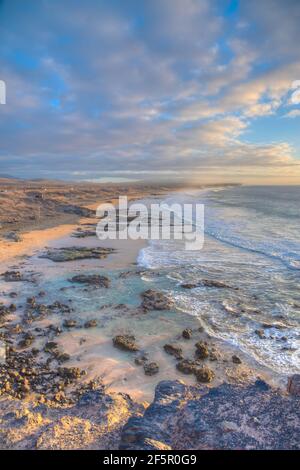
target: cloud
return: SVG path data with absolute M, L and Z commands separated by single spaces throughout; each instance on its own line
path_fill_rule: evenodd
M 292 118 L 299 117 L 300 115 L 300 109 L 295 109 L 290 111 L 282 117 L 286 118 Z
M 239 15 L 235 20 L 225 14 L 224 2 L 200 0 L 153 0 L 147 3 L 133 0 L 108 2 L 89 0 L 83 3 L 78 0 L 26 2 L 26 7 L 15 0 L 3 1 L 2 10 L 3 26 L 0 50 L 2 61 L 1 78 L 7 83 L 7 104 L 0 109 L 1 133 L 0 158 L 1 170 L 19 175 L 65 177 L 110 172 L 130 172 L 141 176 L 165 173 L 188 175 L 201 169 L 218 174 L 227 174 L 229 167 L 233 176 L 265 166 L 267 175 L 277 174 L 278 167 L 293 168 L 298 174 L 297 150 L 289 142 L 279 141 L 276 134 L 273 142 L 246 141 L 247 132 L 257 118 L 279 114 L 291 117 L 298 115 L 297 110 L 289 111 L 292 83 L 300 77 L 300 57 L 295 42 L 299 36 L 296 18 L 300 11 L 299 2 L 289 2 L 290 13 L 276 0 L 241 2 Z

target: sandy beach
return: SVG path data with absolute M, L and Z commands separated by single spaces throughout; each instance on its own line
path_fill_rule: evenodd
M 154 399 L 156 388 L 166 381 L 184 384 L 200 392 L 202 385 L 212 390 L 226 383 L 235 386 L 250 387 L 258 378 L 285 393 L 286 380 L 274 375 L 269 368 L 252 359 L 237 348 L 207 331 L 198 317 L 184 313 L 171 300 L 164 285 L 164 279 L 160 270 L 145 269 L 137 263 L 139 253 L 148 246 L 147 240 L 98 240 L 95 234 L 96 219 L 94 212 L 100 201 L 89 201 L 80 209 L 91 211 L 89 215 L 77 215 L 71 223 L 62 223 L 56 226 L 28 231 L 19 225 L 16 231 L 20 237 L 17 241 L 1 240 L 0 258 L 1 262 L 1 339 L 6 346 L 6 362 L 1 372 L 0 420 L 10 409 L 19 416 L 28 416 L 21 428 L 8 419 L 0 435 L 2 448 L 96 448 L 100 446 L 116 448 L 124 425 L 131 416 L 140 416 Z M 108 421 L 103 429 L 103 423 L 94 429 L 94 413 L 98 413 L 99 407 L 85 410 L 78 408 L 81 398 L 92 390 L 101 390 L 101 400 L 110 400 Z M 157 190 L 128 192 L 130 199 L 145 199 L 158 195 Z M 78 426 L 87 429 L 86 438 L 90 443 L 78 441 Z M 41 405 L 48 407 L 47 415 L 35 414 Z M 117 200 L 111 193 L 109 200 L 116 205 Z M 164 197 L 169 192 L 165 189 L 159 193 Z M 104 439 L 103 433 L 109 437 L 109 442 Z M 58 431 L 60 436 L 58 440 L 55 435 Z

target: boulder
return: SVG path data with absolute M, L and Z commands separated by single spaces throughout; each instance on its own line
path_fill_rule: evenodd
M 101 259 L 105 258 L 115 250 L 111 248 L 105 248 L 97 247 L 99 248 L 76 247 L 67 247 L 65 248 L 61 248 L 48 250 L 43 254 L 39 257 L 49 259 L 55 262 L 64 262 L 77 260 L 88 259 Z
M 200 341 L 195 344 L 196 349 L 196 353 L 195 354 L 198 359 L 203 359 L 203 360 L 209 357 L 209 351 L 207 345 L 203 342 Z
M 178 359 L 182 359 L 182 348 L 179 346 L 175 344 L 165 344 L 164 347 L 165 352 L 177 358 Z
M 241 364 L 242 362 L 240 358 L 236 355 L 233 355 L 232 358 L 232 362 L 236 364 Z
M 59 367 L 58 370 L 58 375 L 64 379 L 67 379 L 72 381 L 74 380 L 78 380 L 81 376 L 85 374 L 86 373 L 77 367 L 69 367 L 71 368 L 63 367 Z
M 172 301 L 168 296 L 161 292 L 153 290 L 154 289 L 150 289 L 141 294 L 143 299 L 141 306 L 144 310 L 148 311 L 149 310 L 169 310 L 173 307 L 173 303 Z
M 214 372 L 210 369 L 207 367 L 202 367 L 200 368 L 195 370 L 195 374 L 198 382 L 205 383 L 211 382 L 213 380 L 214 376 Z
M 93 274 L 95 275 L 90 275 L 80 274 L 82 275 L 77 275 L 73 276 L 70 280 L 70 282 L 79 283 L 81 284 L 88 285 L 96 287 L 103 287 L 108 288 L 110 284 L 110 280 L 105 276 L 99 275 Z
M 77 326 L 77 321 L 74 319 L 66 319 L 65 321 L 64 319 L 63 326 L 67 328 L 72 328 Z
M 144 369 L 145 375 L 147 375 L 151 376 L 157 374 L 159 371 L 159 366 L 156 362 L 152 362 L 150 363 L 145 363 L 144 365 Z
M 199 287 L 218 288 L 226 288 L 238 290 L 238 288 L 234 287 L 231 286 L 223 282 L 215 280 L 210 280 L 204 279 L 196 282 L 184 283 L 181 284 L 181 287 L 187 289 L 193 289 Z
M 22 238 L 20 234 L 16 232 L 11 231 L 6 234 L 5 233 L 5 238 L 8 240 L 15 241 L 13 242 L 18 242 L 22 241 Z
M 6 271 L 0 275 L 4 278 L 4 280 L 7 282 L 18 282 L 26 280 L 23 276 L 20 271 L 15 271 L 11 270 L 13 271 Z
M 135 342 L 135 337 L 131 335 L 118 335 L 113 338 L 113 345 L 118 348 L 123 350 L 130 351 L 135 352 L 133 351 L 138 351 L 139 349 Z
M 85 328 L 90 328 L 97 327 L 98 323 L 96 319 L 93 319 L 86 321 L 84 325 Z
M 188 359 L 183 359 L 176 364 L 176 368 L 181 372 L 185 374 L 191 374 L 195 373 L 197 368 L 197 364 L 193 361 Z
M 188 328 L 187 327 L 184 331 L 183 329 L 182 336 L 185 339 L 191 339 L 192 335 L 192 330 Z

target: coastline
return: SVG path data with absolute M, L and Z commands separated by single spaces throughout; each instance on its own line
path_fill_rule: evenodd
M 96 221 L 93 217 L 80 217 L 77 224 L 60 226 L 23 235 L 23 241 L 10 243 L 23 248 L 14 253 L 15 257 L 5 259 L 5 266 L 10 269 L 19 269 L 26 274 L 39 274 L 34 284 L 23 283 L 24 293 L 17 304 L 17 311 L 8 316 L 7 330 L 10 341 L 14 338 L 20 339 L 28 330 L 34 333 L 34 345 L 40 352 L 41 361 L 49 360 L 49 353 L 45 353 L 45 344 L 55 343 L 55 348 L 70 358 L 53 371 L 54 392 L 42 392 L 44 385 L 40 385 L 41 393 L 29 391 L 18 397 L 2 395 L 0 402 L 0 416 L 6 413 L 7 409 L 18 410 L 19 416 L 31 416 L 18 430 L 10 419 L 0 435 L 6 443 L 0 445 L 11 448 L 28 446 L 32 448 L 99 448 L 99 446 L 117 448 L 122 440 L 123 427 L 132 416 L 142 416 L 154 398 L 154 391 L 165 383 L 185 383 L 184 394 L 202 394 L 204 385 L 198 384 L 193 374 L 182 373 L 177 367 L 178 358 L 164 350 L 166 344 L 176 345 L 182 357 L 193 357 L 196 342 L 202 344 L 209 351 L 205 362 L 215 377 L 204 386 L 206 391 L 217 389 L 226 383 L 246 389 L 259 378 L 276 387 L 268 370 L 250 361 L 244 354 L 203 331 L 196 316 L 184 315 L 173 306 L 167 306 L 164 311 L 142 310 L 141 304 L 143 292 L 157 281 L 160 286 L 159 274 L 143 269 L 137 265 L 137 255 L 146 245 L 145 241 L 99 241 L 95 237 L 73 238 L 72 233 L 78 229 L 83 229 Z M 114 250 L 102 258 L 56 263 L 39 257 L 46 249 L 51 251 L 73 246 L 91 249 L 97 246 Z M 102 301 L 103 291 L 90 286 L 83 288 L 69 283 L 70 273 L 100 273 L 110 279 L 113 284 L 104 291 L 109 303 Z M 109 436 L 109 444 L 103 439 L 103 430 L 93 428 L 91 414 L 98 413 L 103 400 L 110 403 L 105 431 Z M 140 351 L 134 353 L 116 348 L 112 341 L 118 335 L 133 335 Z M 61 369 L 76 370 L 76 378 L 67 381 L 61 390 L 56 388 L 55 374 Z M 35 316 L 20 334 L 8 324 L 18 325 L 18 317 L 22 313 L 24 302 L 26 310 Z M 101 394 L 101 403 L 93 402 L 93 409 L 78 407 L 81 397 L 93 391 Z M 40 316 L 41 306 L 51 301 L 58 304 L 58 309 Z M 3 305 L 9 305 L 11 289 L 17 284 L 7 283 L 7 290 L 2 292 Z M 145 375 L 145 364 L 158 364 L 159 373 Z M 85 328 L 84 322 L 96 317 L 100 324 L 95 328 Z M 118 303 L 118 291 L 128 300 L 134 297 L 135 301 L 131 304 Z M 17 347 L 17 357 L 27 357 L 27 348 Z M 49 410 L 37 420 L 37 409 L 43 405 Z M 75 436 L 83 428 L 88 430 L 84 432 L 86 438 L 79 442 Z M 65 327 L 64 323 L 75 318 L 78 325 L 74 328 Z M 38 298 L 40 289 L 46 289 L 46 300 Z M 182 336 L 184 331 L 190 331 L 189 339 Z M 86 207 L 94 210 L 95 202 Z M 59 440 L 55 435 L 58 429 L 60 434 Z M 35 317 L 37 306 L 39 317 Z M 25 253 L 30 245 L 32 250 Z M 59 328 L 59 333 L 53 333 Z M 50 373 L 43 369 L 43 373 Z

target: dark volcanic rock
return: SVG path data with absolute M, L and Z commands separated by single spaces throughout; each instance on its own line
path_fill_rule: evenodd
M 63 378 L 71 381 L 79 379 L 85 372 L 81 370 L 77 367 L 71 367 L 69 368 L 65 367 L 61 367 L 63 368 L 58 368 L 58 375 Z
M 300 396 L 300 374 L 294 374 L 294 375 L 290 377 L 288 381 L 288 385 L 287 389 L 288 391 L 291 395 Z
M 69 354 L 63 352 L 57 351 L 54 355 L 55 358 L 60 364 L 65 362 L 69 360 L 71 358 Z
M 195 353 L 197 358 L 201 359 L 205 359 L 209 357 L 209 352 L 208 348 L 206 344 L 200 341 L 195 344 L 196 348 L 196 353 Z
M 151 376 L 159 372 L 159 365 L 155 362 L 150 362 L 152 363 L 148 363 L 144 364 L 144 370 L 145 374 Z
M 144 449 L 147 450 L 171 450 L 171 447 L 159 441 L 153 439 L 147 438 L 146 438 L 144 442 Z
M 260 329 L 256 329 L 258 330 L 255 330 L 255 334 L 261 339 L 266 339 L 266 337 L 264 333 L 264 330 Z
M 91 237 L 96 235 L 96 231 L 94 230 L 86 229 L 88 230 L 86 230 L 79 228 L 72 234 L 72 237 L 77 238 L 82 238 Z
M 108 288 L 110 284 L 110 280 L 105 276 L 99 275 L 87 275 L 81 274 L 83 275 L 77 275 L 73 276 L 70 280 L 70 282 L 79 283 L 96 287 L 103 287 Z
M 60 210 L 65 213 L 74 214 L 84 217 L 92 217 L 95 215 L 95 211 L 94 211 L 91 209 L 70 204 L 61 204 L 59 207 Z
M 197 282 L 185 283 L 181 284 L 181 287 L 187 289 L 193 289 L 199 287 L 218 288 L 228 288 L 238 290 L 238 288 L 234 287 L 231 286 L 223 282 L 215 280 L 210 280 L 204 279 Z
M 143 354 L 137 357 L 135 357 L 134 361 L 136 365 L 140 366 L 145 364 L 148 360 L 148 358 L 147 354 Z
M 300 449 L 300 397 L 284 396 L 261 381 L 249 386 L 241 386 L 224 384 L 212 389 L 197 386 L 189 387 L 178 381 L 162 381 L 157 385 L 153 402 L 145 411 L 143 415 L 131 417 L 123 429 L 119 449 L 148 450 L 149 440 L 157 442 L 164 448 L 179 450 L 186 449 Z
M 182 336 L 183 338 L 187 339 L 191 339 L 192 335 L 192 330 L 188 328 L 187 327 L 184 331 L 183 329 Z
M 17 309 L 16 305 L 12 303 L 13 304 L 8 305 L 10 306 L 8 307 L 10 312 L 15 312 Z
M 241 364 L 242 362 L 240 358 L 238 356 L 234 355 L 232 357 L 232 362 L 236 364 Z
M 170 310 L 173 306 L 173 302 L 164 293 L 150 289 L 141 294 L 143 299 L 141 307 L 145 310 Z
M 1 274 L 1 275 L 7 283 L 8 282 L 18 282 L 26 280 L 20 271 L 7 271 Z
M 67 319 L 63 322 L 63 326 L 67 328 L 72 328 L 77 326 L 77 321 L 73 319 Z
M 27 348 L 32 345 L 33 342 L 35 338 L 31 333 L 25 333 L 22 339 L 22 340 L 19 341 L 18 346 L 21 348 Z
M 196 377 L 198 382 L 204 383 L 208 383 L 212 381 L 214 377 L 214 372 L 210 369 L 207 367 L 203 366 L 203 367 L 196 369 L 194 373 L 195 373 Z
M 11 312 L 10 308 L 2 304 L 0 304 L 0 318 L 3 318 L 10 314 Z
M 47 342 L 44 348 L 44 351 L 48 353 L 53 354 L 56 350 L 57 352 L 58 346 L 58 344 L 57 343 L 53 341 L 48 341 L 50 342 Z
M 65 362 L 69 360 L 70 359 L 70 355 L 66 353 L 62 352 L 58 349 L 58 345 L 56 342 L 50 341 L 51 342 L 47 342 L 44 348 L 44 351 L 47 353 L 51 354 L 60 364 Z
M 114 251 L 112 248 L 98 248 L 76 247 L 67 247 L 65 248 L 61 248 L 57 249 L 49 250 L 39 257 L 49 259 L 55 262 L 61 262 L 70 261 L 93 258 L 97 259 L 101 259 L 105 258 Z
M 120 349 L 130 351 L 138 351 L 139 349 L 135 342 L 135 337 L 131 335 L 118 335 L 113 338 L 113 342 L 114 346 Z
M 22 238 L 20 234 L 16 232 L 12 231 L 7 233 L 6 232 L 5 237 L 8 241 L 9 240 L 16 242 L 18 242 L 22 241 Z
M 96 319 L 90 319 L 92 320 L 87 320 L 89 321 L 85 322 L 84 327 L 86 328 L 90 328 L 97 327 L 97 323 L 98 324 Z
M 164 347 L 165 352 L 176 357 L 178 359 L 182 359 L 182 349 L 180 346 L 173 344 L 165 344 Z
M 195 362 L 188 359 L 184 359 L 182 360 L 176 364 L 176 368 L 181 372 L 185 374 L 192 374 L 196 372 L 197 365 Z

